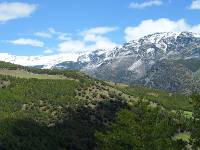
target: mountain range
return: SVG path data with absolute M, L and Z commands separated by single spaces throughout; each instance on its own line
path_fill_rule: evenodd
M 0 60 L 22 65 L 34 66 L 41 68 L 54 68 L 75 70 L 79 70 L 99 79 L 110 80 L 116 82 L 121 82 L 131 84 L 140 84 L 145 86 L 173 91 L 179 91 L 189 93 L 192 91 L 200 91 L 200 34 L 188 32 L 175 33 L 169 32 L 162 33 L 156 33 L 140 38 L 140 39 L 131 41 L 113 49 L 114 50 L 101 50 L 101 49 L 90 52 L 79 54 L 72 54 L 45 56 L 33 56 L 29 57 L 23 56 L 15 56 L 7 54 L 0 54 Z

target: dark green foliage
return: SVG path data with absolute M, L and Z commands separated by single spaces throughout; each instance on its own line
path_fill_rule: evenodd
M 1 69 L 4 68 L 12 70 L 21 69 L 25 68 L 19 65 L 14 65 L 14 64 L 1 61 L 0 62 L 0 67 Z
M 200 148 L 200 94 L 193 94 L 192 97 L 194 110 L 193 111 L 193 117 L 194 119 L 192 125 L 191 139 L 191 143 L 193 147 L 193 149 L 197 150 L 198 149 Z
M 106 124 L 113 120 L 115 113 L 121 109 L 126 107 L 127 104 L 115 99 L 111 102 L 108 97 L 101 102 L 97 102 L 97 95 L 93 90 L 89 92 L 88 88 L 92 86 L 101 88 L 99 81 L 97 86 L 94 81 L 95 80 L 78 72 L 72 71 L 50 70 L 43 70 L 30 68 L 26 68 L 27 71 L 44 74 L 65 75 L 71 79 L 60 80 L 40 79 L 26 79 L 0 75 L 1 86 L 6 84 L 5 88 L 0 88 L 0 149 L 11 150 L 36 150 L 73 149 L 93 149 L 96 145 L 97 141 L 94 136 L 95 130 L 103 130 Z M 20 69 L 17 66 L 5 63 L 2 68 Z M 88 91 L 92 96 L 94 92 L 95 98 L 91 101 L 89 98 Z M 88 107 L 88 103 L 92 104 L 92 108 Z M 88 100 L 85 99 L 87 96 Z M 21 69 L 26 69 L 22 67 Z
M 175 110 L 180 110 L 178 109 L 190 111 L 192 110 L 192 106 L 190 103 L 189 97 L 186 96 L 182 94 L 176 93 L 167 92 L 162 90 L 153 89 L 144 87 L 142 86 L 133 85 L 129 87 L 118 87 L 118 89 L 125 93 L 129 95 L 131 95 L 135 97 L 140 97 L 138 98 L 142 99 L 144 98 L 157 103 L 163 106 L 168 109 Z
M 118 113 L 115 122 L 109 125 L 109 129 L 105 132 L 97 132 L 96 134 L 97 138 L 101 141 L 99 144 L 99 149 L 105 150 L 109 150 L 113 149 L 118 150 L 122 150 L 126 149 L 127 150 L 131 149 L 142 150 L 169 150 L 181 149 L 182 145 L 176 141 L 172 141 L 172 137 L 176 130 L 175 123 L 169 114 L 168 114 L 159 107 L 151 108 L 148 103 L 140 101 L 134 107 L 129 110 L 125 109 Z
M 84 107 L 80 107 L 73 109 L 69 107 L 64 109 L 68 115 L 64 117 L 62 122 L 57 123 L 53 126 L 48 127 L 46 124 L 36 121 L 35 122 L 36 115 L 32 119 L 28 116 L 21 114 L 17 116 L 3 118 L 0 119 L 0 148 L 7 150 L 41 150 L 70 149 L 74 150 L 75 149 L 83 150 L 90 149 L 94 149 L 96 146 L 97 140 L 94 136 L 95 130 L 103 130 L 107 122 L 113 121 L 114 115 L 118 111 L 122 108 L 126 108 L 126 104 L 124 104 L 119 101 L 110 101 L 106 102 L 99 102 L 97 109 L 92 109 Z

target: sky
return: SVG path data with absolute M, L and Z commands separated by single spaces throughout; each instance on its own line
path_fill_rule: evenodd
M 86 52 L 98 49 L 111 49 L 124 43 L 157 32 L 176 32 L 187 31 L 200 33 L 200 0 L 50 0 L 6 0 L 8 1 L 0 0 L 0 53 L 6 53 L 14 55 L 27 56 L 45 55 L 66 54 Z

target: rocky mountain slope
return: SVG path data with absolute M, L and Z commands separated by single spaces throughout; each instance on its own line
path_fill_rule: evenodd
M 107 80 L 111 80 L 115 82 L 123 82 L 131 84 L 136 83 L 151 87 L 173 91 L 180 91 L 189 92 L 199 90 L 197 78 L 199 78 L 196 72 L 200 69 L 200 35 L 188 32 L 183 32 L 181 33 L 157 33 L 150 35 L 144 37 L 136 41 L 131 41 L 111 51 L 107 51 L 99 50 L 89 54 L 79 57 L 79 61 L 83 63 L 87 63 L 81 70 L 97 78 Z

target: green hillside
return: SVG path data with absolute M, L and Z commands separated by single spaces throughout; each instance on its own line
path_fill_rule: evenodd
M 135 85 L 131 85 L 133 86 L 125 87 L 121 86 L 117 86 L 118 89 L 122 91 L 122 92 L 135 97 L 139 97 L 140 99 L 144 99 L 143 98 L 159 104 L 168 109 L 173 110 L 181 110 L 190 111 L 192 110 L 192 106 L 190 98 L 182 94 L 178 93 L 174 93 L 161 90 L 148 88 L 141 86 Z
M 9 150 L 56 150 L 54 149 L 62 150 L 66 149 L 77 150 L 81 149 L 85 150 L 90 149 L 105 149 L 99 145 L 108 145 L 104 143 L 107 138 L 105 132 L 113 130 L 111 124 L 119 126 L 120 130 L 124 135 L 123 139 L 125 143 L 121 143 L 124 150 L 129 135 L 119 124 L 123 123 L 127 124 L 127 121 L 136 119 L 135 125 L 144 126 L 142 133 L 147 138 L 151 134 L 149 144 L 158 140 L 162 142 L 169 142 L 168 148 L 179 146 L 178 137 L 180 130 L 186 132 L 190 132 L 190 123 L 183 113 L 177 113 L 175 112 L 192 111 L 192 105 L 189 103 L 190 99 L 182 95 L 178 94 L 135 86 L 128 87 L 127 85 L 109 83 L 102 81 L 96 80 L 82 73 L 75 71 L 53 70 L 44 70 L 19 66 L 4 62 L 0 62 L 0 149 Z M 167 131 L 166 137 L 156 138 L 153 128 L 157 127 L 155 123 L 158 118 L 160 118 L 159 127 L 163 129 L 163 122 Z M 143 119 L 147 123 L 143 124 L 136 118 L 140 116 L 140 112 L 145 115 Z M 126 131 L 132 130 L 132 126 L 127 125 Z M 140 139 L 140 143 L 147 144 L 145 140 Z M 108 138 L 108 142 L 117 140 Z M 163 134 L 163 132 L 159 132 L 156 134 Z M 110 131 L 109 137 L 113 134 Z M 176 134 L 176 139 L 172 137 Z M 134 145 L 135 141 L 129 145 Z M 128 118 L 122 115 L 129 116 Z M 120 117 L 124 118 L 122 121 Z M 165 146 L 165 144 L 159 146 Z

